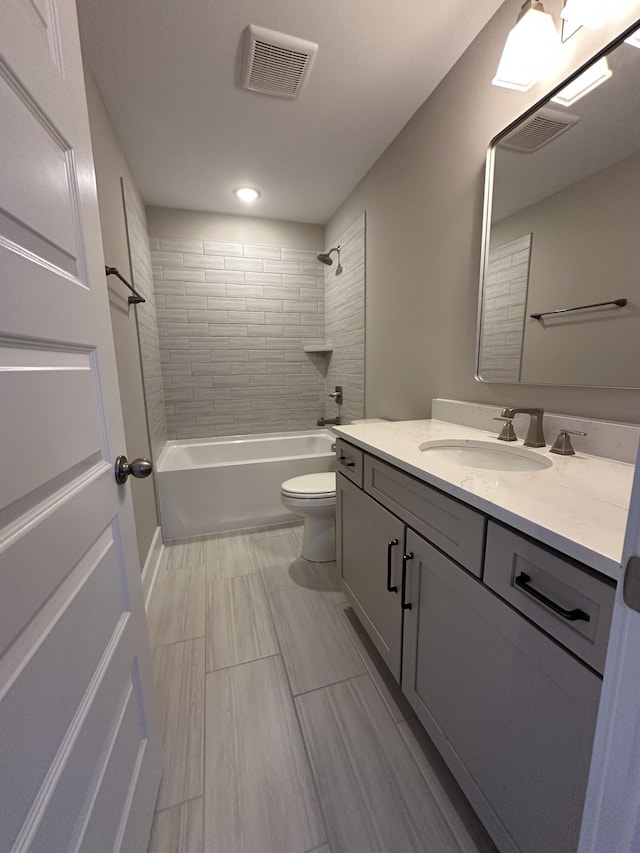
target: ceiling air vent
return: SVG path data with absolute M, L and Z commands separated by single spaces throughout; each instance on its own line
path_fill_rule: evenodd
M 278 97 L 297 98 L 307 78 L 314 60 L 318 45 L 289 35 L 254 25 L 250 25 L 245 32 L 245 47 L 241 83 L 242 87 L 257 92 Z
M 577 123 L 581 117 L 574 115 L 550 109 L 541 109 L 524 123 L 519 125 L 498 143 L 499 147 L 522 153 L 533 153 L 549 143 Z

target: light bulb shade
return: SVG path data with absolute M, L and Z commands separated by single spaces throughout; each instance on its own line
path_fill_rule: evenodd
M 615 15 L 621 4 L 620 0 L 566 0 L 565 5 L 561 12 L 561 17 L 573 24 L 583 26 L 588 29 L 597 30 Z
M 529 8 L 520 18 L 508 35 L 495 77 L 492 82 L 494 85 L 521 91 L 528 91 L 538 79 L 542 70 L 559 45 L 559 37 L 551 15 L 545 12 L 541 3 L 532 2 Z
M 234 189 L 234 194 L 241 200 L 246 203 L 251 203 L 255 201 L 260 195 L 260 191 L 254 188 L 245 186 Z
M 570 106 L 612 76 L 606 57 L 603 57 L 595 63 L 590 66 L 580 75 L 556 94 L 552 99 L 552 101 L 566 107 Z
M 640 31 L 635 31 L 632 35 L 625 39 L 625 43 L 626 43 L 636 48 L 640 49 Z

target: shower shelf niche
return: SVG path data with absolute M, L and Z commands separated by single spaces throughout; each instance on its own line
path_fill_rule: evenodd
M 304 352 L 311 353 L 331 353 L 333 350 L 333 346 L 330 344 L 317 344 L 315 345 L 308 345 L 303 347 Z

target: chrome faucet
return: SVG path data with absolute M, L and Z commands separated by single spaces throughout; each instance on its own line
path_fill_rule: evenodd
M 328 418 L 320 417 L 317 422 L 317 427 L 323 427 L 329 425 L 340 425 L 341 419 L 340 421 L 340 416 L 337 416 L 333 418 Z
M 537 408 L 517 408 L 507 407 L 502 410 L 501 417 L 511 419 L 517 414 L 527 414 L 531 417 L 528 431 L 524 441 L 524 446 L 535 447 L 544 447 L 546 444 L 543 429 L 543 417 L 544 413 L 543 409 Z

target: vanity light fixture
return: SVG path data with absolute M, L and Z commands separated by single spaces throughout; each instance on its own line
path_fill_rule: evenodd
M 575 26 L 582 26 L 593 31 L 599 29 L 611 19 L 621 5 L 621 0 L 566 0 L 564 7 L 561 12 L 561 17 Z
M 537 0 L 526 0 L 522 7 L 516 24 L 508 34 L 496 75 L 492 81 L 494 85 L 521 91 L 528 91 L 538 79 L 545 66 L 560 43 L 559 36 L 552 16 L 545 12 L 543 4 Z
M 260 191 L 254 188 L 244 186 L 237 188 L 233 191 L 237 198 L 244 202 L 249 204 L 254 202 L 261 195 Z
M 608 65 L 607 58 L 605 56 L 590 66 L 580 75 L 556 94 L 551 100 L 554 102 L 566 107 L 570 106 L 612 76 L 612 72 Z
M 640 31 L 635 31 L 632 35 L 625 39 L 625 43 L 626 43 L 636 48 L 640 49 Z

